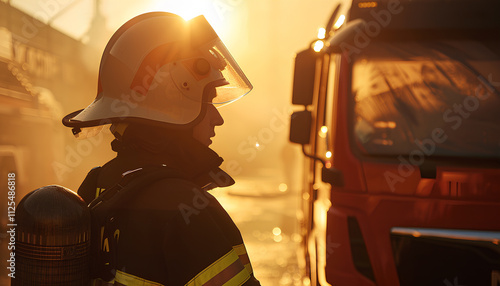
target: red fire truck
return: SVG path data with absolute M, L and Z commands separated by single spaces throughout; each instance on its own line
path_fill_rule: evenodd
M 394 0 L 364 1 L 355 0 L 339 4 L 328 22 L 324 35 L 296 55 L 292 101 L 298 110 L 291 117 L 290 141 L 301 144 L 305 159 L 304 168 L 303 212 L 304 256 L 312 285 L 402 285 L 489 285 L 500 285 L 500 16 L 500 1 L 456 0 Z

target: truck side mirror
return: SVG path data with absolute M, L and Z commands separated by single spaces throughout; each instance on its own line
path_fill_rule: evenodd
M 307 49 L 300 52 L 296 55 L 295 62 L 293 83 L 292 98 L 292 104 L 305 106 L 313 104 L 313 97 L 315 82 L 316 61 L 317 61 L 318 54 L 311 49 Z
M 301 111 L 293 112 L 290 123 L 290 133 L 289 140 L 294 143 L 297 143 L 303 145 L 309 144 L 311 132 L 312 116 L 311 112 L 307 110 Z

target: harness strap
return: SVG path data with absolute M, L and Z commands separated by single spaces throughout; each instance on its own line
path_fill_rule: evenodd
M 102 237 L 114 236 L 106 231 L 112 231 L 115 227 L 114 215 L 119 208 L 125 205 L 139 193 L 135 190 L 148 187 L 151 184 L 165 178 L 182 178 L 181 174 L 175 170 L 165 166 L 149 166 L 129 171 L 122 174 L 122 179 L 116 184 L 110 188 L 104 191 L 88 205 L 91 215 L 91 279 L 101 278 L 105 281 L 111 281 L 115 278 L 116 257 L 117 253 L 113 250 L 117 248 L 113 240 L 108 241 L 107 249 L 101 249 L 101 241 Z

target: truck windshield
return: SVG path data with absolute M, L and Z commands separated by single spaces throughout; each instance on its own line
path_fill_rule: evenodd
M 353 132 L 356 145 L 364 154 L 375 155 L 406 155 L 417 149 L 429 156 L 488 158 L 500 158 L 500 41 L 455 40 L 450 41 L 404 42 L 373 42 L 354 59 L 352 70 L 353 122 Z

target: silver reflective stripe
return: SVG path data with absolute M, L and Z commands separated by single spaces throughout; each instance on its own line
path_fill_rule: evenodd
M 484 231 L 468 230 L 446 229 L 415 228 L 397 227 L 392 227 L 391 230 L 391 234 L 407 235 L 409 236 L 425 238 L 440 238 L 460 240 L 479 241 L 486 241 L 498 244 L 500 240 L 500 231 Z
M 132 169 L 134 170 L 125 171 L 123 174 L 122 172 L 122 177 L 124 177 L 132 173 L 142 170 L 144 168 L 140 167 L 142 168 Z

